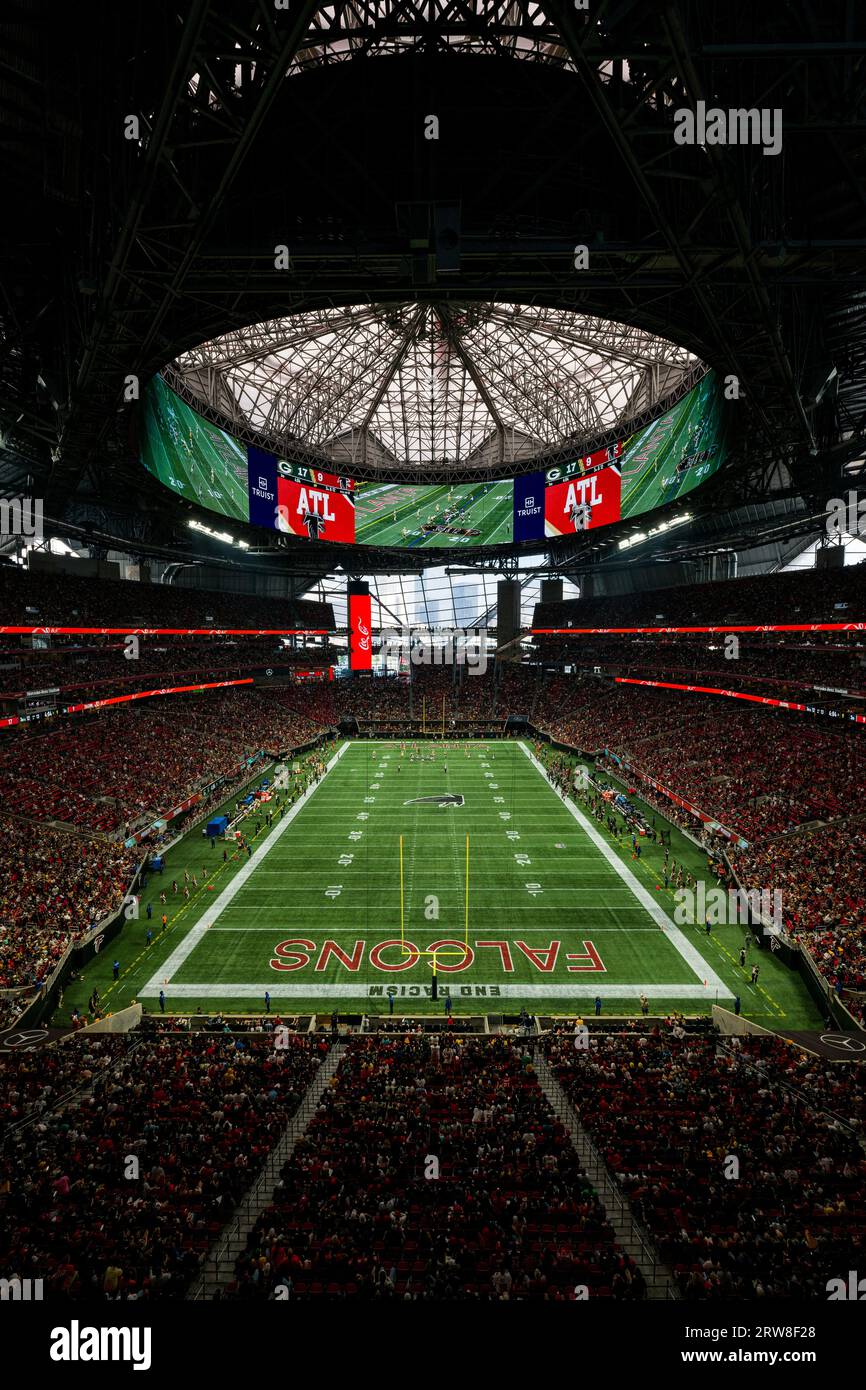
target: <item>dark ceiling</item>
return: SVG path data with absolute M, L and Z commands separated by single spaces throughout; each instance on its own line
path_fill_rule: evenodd
M 0 226 L 0 487 L 41 489 L 52 519 L 180 553 L 190 544 L 181 506 L 156 488 L 135 463 L 124 383 L 130 373 L 143 380 L 184 348 L 234 326 L 326 304 L 415 299 L 501 299 L 568 306 L 641 325 L 687 345 L 740 385 L 742 414 L 734 468 L 700 503 L 715 512 L 714 536 L 724 509 L 756 503 L 752 539 L 760 539 L 762 502 L 790 496 L 803 524 L 845 483 L 844 466 L 862 456 L 866 414 L 866 9 L 852 0 L 591 2 L 589 17 L 569 3 L 462 5 L 379 4 L 289 5 L 231 0 L 62 6 L 7 0 L 0 25 L 0 154 L 5 215 Z M 775 157 L 753 148 L 680 146 L 673 141 L 673 112 L 702 100 L 723 107 L 781 108 L 784 149 Z M 314 63 L 325 28 L 333 58 L 350 31 L 352 57 Z M 535 58 L 517 60 L 512 45 L 521 36 L 539 47 Z M 274 269 L 274 247 L 289 246 L 291 269 Z M 589 270 L 574 270 L 574 246 L 589 246 Z M 140 142 L 123 138 L 129 115 L 140 121 Z M 439 140 L 424 139 L 425 117 L 438 116 Z M 310 563 L 298 549 L 281 549 L 281 562 Z M 835 382 L 815 404 L 834 367 Z

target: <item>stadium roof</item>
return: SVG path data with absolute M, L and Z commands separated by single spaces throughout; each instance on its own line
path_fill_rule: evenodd
M 358 313 L 357 305 L 404 307 L 527 306 L 621 322 L 684 346 L 736 390 L 738 436 L 726 470 L 694 495 L 691 524 L 621 552 L 618 534 L 591 533 L 576 539 L 569 563 L 608 569 L 663 549 L 693 566 L 758 543 L 782 550 L 823 533 L 827 500 L 862 482 L 866 418 L 866 153 L 859 103 L 866 63 L 860 13 L 846 0 L 811 5 L 712 5 L 703 0 L 577 6 L 562 0 L 301 0 L 287 9 L 218 0 L 168 7 L 156 24 L 152 5 L 58 7 L 47 0 L 21 0 L 6 34 L 0 167 L 11 217 L 0 230 L 0 257 L 11 269 L 0 289 L 0 489 L 43 496 L 47 523 L 60 538 L 184 562 L 203 549 L 180 499 L 169 498 L 138 461 L 135 386 L 200 344 L 291 316 Z M 466 401 L 450 365 L 442 429 L 427 428 L 437 454 L 463 450 L 463 472 L 500 445 L 516 454 L 554 428 L 582 430 L 594 411 L 626 410 L 617 397 L 578 400 L 560 420 L 538 399 L 488 404 L 468 372 Z M 387 391 L 363 428 L 324 391 L 295 426 L 328 447 L 366 448 L 377 476 L 399 445 L 414 481 L 421 472 L 423 392 L 399 419 Z M 699 105 L 784 112 L 784 149 L 775 159 L 751 145 L 680 144 L 674 135 L 678 113 Z M 273 566 L 313 577 L 337 559 L 299 539 L 274 534 Z M 344 357 L 359 409 L 373 397 L 352 353 Z M 140 131 L 120 141 L 116 112 L 139 114 Z M 235 389 L 215 398 L 214 412 L 243 414 Z M 428 112 L 439 114 L 438 140 L 424 137 Z M 589 246 L 589 268 L 573 264 L 577 243 Z M 291 267 L 276 265 L 275 246 L 290 245 Z
M 359 57 L 375 57 L 400 55 L 433 45 L 455 53 L 482 53 L 494 56 L 505 56 L 570 68 L 574 66 L 548 9 L 534 0 L 472 0 L 472 4 L 445 0 L 338 0 L 334 4 L 313 6 L 308 28 L 287 71 L 289 75 L 314 67 L 350 61 Z
M 326 308 L 233 331 L 181 355 L 166 376 L 189 399 L 233 430 L 268 441 L 298 441 L 321 449 L 343 467 L 464 465 L 487 468 L 528 458 L 566 440 L 587 441 L 608 430 L 625 426 L 693 376 L 700 360 L 688 350 L 645 330 L 583 314 L 523 304 L 451 302 Z

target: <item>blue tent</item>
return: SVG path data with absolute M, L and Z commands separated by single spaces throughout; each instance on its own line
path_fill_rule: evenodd
M 215 837 L 224 833 L 228 826 L 228 817 L 224 815 L 213 818 L 208 824 L 206 830 L 207 837 Z

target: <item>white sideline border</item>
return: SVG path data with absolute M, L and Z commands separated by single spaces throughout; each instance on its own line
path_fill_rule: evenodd
M 277 841 L 288 828 L 294 818 L 324 781 L 326 777 L 351 745 L 346 741 L 326 765 L 325 776 L 305 791 L 263 841 L 202 916 L 139 992 L 141 996 L 151 997 L 158 994 L 168 980 L 170 985 L 173 975 L 196 948 L 208 930 L 228 906 Z
M 569 797 L 563 797 L 561 801 L 605 859 L 627 886 L 640 904 L 663 931 L 668 939 L 701 982 L 701 994 L 705 993 L 703 981 L 708 988 L 718 991 L 718 995 L 727 999 L 734 997 L 732 992 L 706 962 L 702 956 L 645 888 L 638 881 L 627 866 L 615 853 L 600 834 Z M 552 789 L 556 791 L 545 768 L 523 742 L 519 742 L 519 747 Z M 667 986 L 668 991 L 676 991 L 676 985 Z
M 636 899 L 668 937 L 701 982 L 697 985 L 615 983 L 520 984 L 516 983 L 472 985 L 474 997 L 476 987 L 497 992 L 491 998 L 639 998 L 642 993 L 649 999 L 705 999 L 715 989 L 717 998 L 733 999 L 731 992 L 682 933 L 569 798 L 564 805 Z M 266 990 L 273 999 L 312 998 L 386 998 L 388 993 L 378 996 L 379 982 L 334 984 L 265 982 L 261 984 L 220 982 L 171 984 L 172 973 L 188 958 L 208 929 L 222 913 L 308 799 L 322 785 L 321 781 L 307 790 L 254 853 L 195 926 L 142 989 L 138 997 L 156 997 L 167 981 L 171 999 L 222 998 L 263 998 Z M 547 772 L 522 741 L 517 744 L 554 792 Z M 352 745 L 345 741 L 326 767 L 326 776 Z M 459 998 L 460 978 L 454 977 L 455 997 Z M 271 928 L 235 930 L 256 930 L 272 932 Z
M 473 999 L 545 998 L 616 999 L 639 998 L 642 993 L 648 998 L 671 1000 L 707 998 L 708 990 L 701 985 L 615 984 L 522 984 L 473 983 L 467 986 Z M 350 998 L 360 1000 L 372 998 L 387 1000 L 388 980 L 379 982 L 290 984 L 269 981 L 259 984 L 244 983 L 182 984 L 171 987 L 170 1000 L 204 998 L 225 999 L 256 998 L 263 1002 L 266 990 L 273 999 Z M 402 986 L 396 984 L 395 1004 L 417 998 L 429 999 L 428 985 Z M 456 1002 L 466 1002 L 470 996 L 461 994 L 461 979 L 456 974 L 447 986 Z M 446 985 L 440 982 L 440 998 L 444 997 Z M 479 990 L 489 991 L 483 995 L 477 994 Z M 418 992 L 410 995 L 410 988 Z

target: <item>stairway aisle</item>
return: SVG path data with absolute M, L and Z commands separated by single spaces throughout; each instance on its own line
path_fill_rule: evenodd
M 335 1043 L 317 1072 L 296 1113 L 288 1123 L 281 1139 L 271 1152 L 262 1170 L 243 1202 L 216 1240 L 204 1262 L 199 1276 L 186 1297 L 191 1300 L 212 1299 L 218 1290 L 233 1280 L 236 1257 L 246 1248 L 248 1236 L 262 1212 L 270 1205 L 282 1169 L 291 1156 L 298 1141 L 305 1132 L 324 1092 L 337 1068 L 345 1050 L 345 1044 Z
M 615 1232 L 617 1243 L 631 1257 L 646 1281 L 648 1299 L 659 1301 L 677 1300 L 679 1296 L 671 1270 L 662 1263 L 652 1242 L 633 1217 L 625 1197 L 616 1184 L 584 1127 L 580 1124 L 576 1112 L 553 1073 L 547 1061 L 536 1047 L 534 1063 L 539 1083 L 555 1113 L 567 1130 L 589 1179 L 606 1209 L 608 1219 Z

